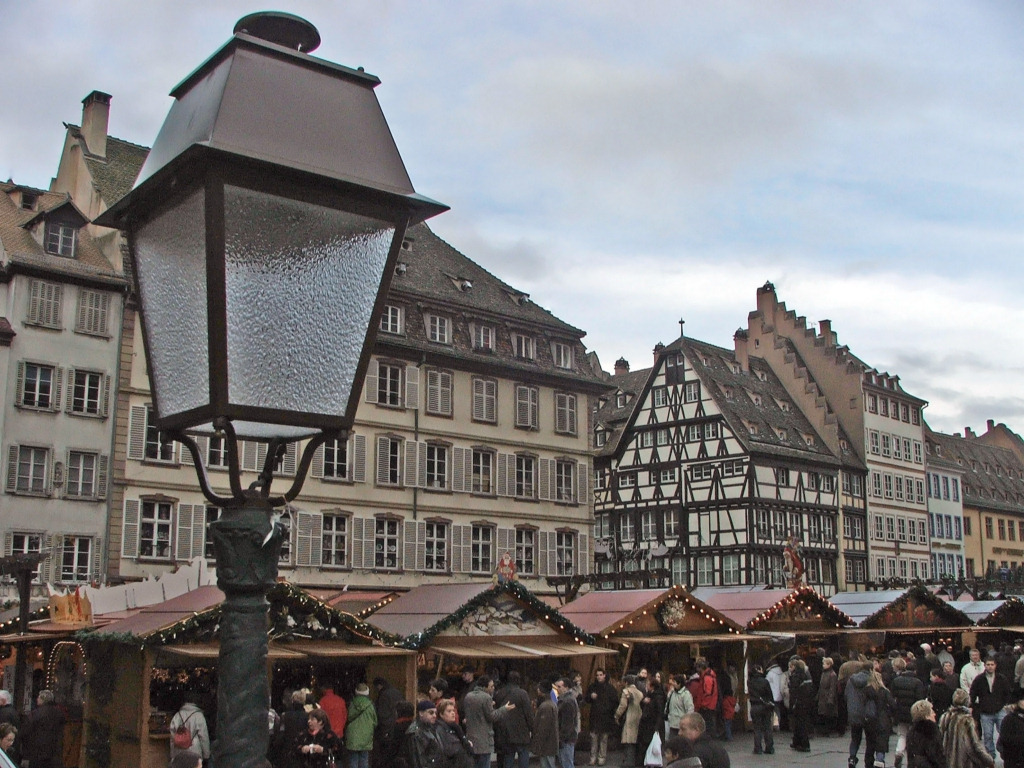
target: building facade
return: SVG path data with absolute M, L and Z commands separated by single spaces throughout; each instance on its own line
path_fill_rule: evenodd
M 961 445 L 965 442 L 958 436 L 951 436 L 926 429 L 926 458 L 929 525 L 932 553 L 932 574 L 935 579 L 961 579 L 974 574 L 974 563 L 968 575 L 965 559 L 965 521 L 962 488 L 964 472 Z M 972 532 L 977 527 L 968 525 Z
M 828 595 L 836 592 L 840 521 L 840 459 L 834 455 L 763 359 L 682 337 L 666 347 L 656 347 L 654 367 L 630 373 L 621 360 L 611 381 L 616 388 L 599 411 L 595 431 L 598 447 L 595 512 L 596 570 L 609 576 L 604 586 L 665 586 L 668 581 L 689 586 L 783 585 L 790 574 L 785 554 L 787 547 L 801 560 L 804 582 Z M 663 569 L 667 574 L 652 581 L 650 571 Z

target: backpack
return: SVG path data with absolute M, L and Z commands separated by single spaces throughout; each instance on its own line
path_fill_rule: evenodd
M 172 743 L 176 749 L 187 750 L 193 745 L 194 738 L 191 732 L 187 727 L 187 722 L 195 713 L 193 712 L 172 732 Z

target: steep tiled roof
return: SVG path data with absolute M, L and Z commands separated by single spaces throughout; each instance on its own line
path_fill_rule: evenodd
M 610 456 L 616 453 L 625 428 L 633 412 L 640 404 L 643 391 L 654 368 L 644 368 L 611 376 L 606 382 L 611 386 L 606 402 L 595 414 L 595 424 L 600 424 L 607 432 L 607 440 L 604 446 L 597 448 L 597 456 Z M 619 407 L 617 397 L 619 391 L 627 396 L 624 404 Z
M 107 137 L 106 158 L 101 158 L 82 152 L 86 165 L 100 195 L 108 207 L 113 205 L 131 190 L 149 152 L 149 148 L 141 146 L 113 137 Z M 79 126 L 67 125 L 68 130 L 76 139 L 81 139 L 81 132 Z
M 43 247 L 24 225 L 31 220 L 65 205 L 69 201 L 66 195 L 25 187 L 10 183 L 2 183 L 0 189 L 0 238 L 6 263 L 51 272 L 88 279 L 110 280 L 119 282 L 123 280 L 85 229 L 79 229 L 75 258 L 67 258 L 46 253 Z M 34 211 L 20 208 L 9 194 L 19 189 L 30 192 L 38 196 Z
M 607 386 L 593 371 L 581 340 L 584 332 L 566 323 L 530 300 L 526 294 L 511 287 L 441 239 L 424 224 L 411 227 L 407 234 L 407 246 L 399 254 L 399 266 L 390 286 L 389 301 L 461 316 L 467 321 L 455 323 L 453 344 L 442 347 L 427 339 L 424 323 L 407 322 L 403 335 L 378 334 L 377 345 L 385 349 L 391 348 L 426 356 L 437 354 L 447 359 L 458 358 L 471 365 L 498 365 L 530 375 L 543 374 L 550 377 L 589 383 L 597 392 Z M 522 330 L 535 338 L 538 343 L 534 360 L 516 358 L 506 336 L 500 334 L 494 351 L 486 354 L 473 349 L 467 325 L 475 320 Z M 566 343 L 573 348 L 573 368 L 561 369 L 554 366 L 548 340 Z
M 964 505 L 1004 511 L 1024 511 L 1024 466 L 1014 452 L 1000 447 L 985 444 L 976 439 L 949 435 L 929 430 L 927 436 L 930 452 L 928 458 L 929 465 L 941 461 L 963 472 L 962 487 Z

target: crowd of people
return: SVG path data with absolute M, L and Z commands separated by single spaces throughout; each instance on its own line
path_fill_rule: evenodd
M 63 741 L 65 718 L 63 711 L 56 703 L 54 693 L 49 690 L 41 690 L 37 695 L 34 708 L 25 717 L 20 717 L 14 706 L 10 692 L 0 689 L 0 748 L 15 765 L 36 768 L 63 768 Z

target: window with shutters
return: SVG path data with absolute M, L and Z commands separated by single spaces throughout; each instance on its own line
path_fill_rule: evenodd
M 447 522 L 429 522 L 425 524 L 425 571 L 446 572 L 450 570 L 448 537 L 450 528 Z
M 142 501 L 139 532 L 139 557 L 171 560 L 171 537 L 173 510 L 173 503 L 160 501 Z
M 526 498 L 531 499 L 536 498 L 537 462 L 535 457 L 527 455 L 515 455 L 515 496 L 519 498 Z
M 39 554 L 42 550 L 43 535 L 39 533 L 13 532 L 10 536 L 11 548 L 8 554 L 16 555 Z M 33 574 L 33 581 L 38 582 L 43 581 L 38 567 Z
M 476 421 L 492 423 L 497 422 L 497 383 L 494 379 L 472 378 L 472 419 Z
M 323 477 L 340 480 L 349 480 L 347 440 L 335 438 L 325 441 L 323 449 Z
M 377 483 L 381 485 L 401 485 L 401 456 L 402 442 L 401 438 L 388 436 L 378 436 Z
M 480 494 L 494 494 L 494 473 L 495 455 L 492 451 L 481 449 L 472 449 L 472 492 Z
M 494 568 L 494 530 L 492 526 L 473 525 L 471 535 L 471 571 L 478 573 L 491 573 Z
M 473 349 L 479 351 L 493 351 L 494 347 L 494 330 L 492 326 L 478 323 L 472 325 Z
M 322 517 L 322 566 L 345 567 L 349 566 L 348 553 L 349 516 L 340 514 L 324 513 Z
M 158 429 L 154 422 L 155 414 L 151 406 L 146 409 L 145 442 L 145 450 L 144 457 L 148 461 L 171 462 L 175 461 L 174 440 Z
M 514 354 L 517 358 L 529 360 L 533 360 L 535 356 L 535 350 L 534 339 L 530 336 L 520 333 L 511 333 L 511 340 Z
M 57 373 L 55 366 L 28 362 L 24 362 L 19 365 L 20 369 L 17 404 L 21 407 L 43 410 L 51 410 L 56 407 L 59 393 L 56 389 Z
M 385 305 L 381 318 L 380 325 L 380 331 L 392 334 L 402 334 L 404 326 L 403 319 L 403 308 L 395 305 Z
M 517 528 L 515 534 L 515 560 L 517 572 L 522 575 L 534 575 L 536 571 L 536 540 L 537 530 L 530 528 Z
M 427 332 L 429 340 L 436 343 L 447 344 L 451 344 L 451 323 L 449 318 L 433 314 L 427 314 L 426 318 Z
M 90 564 L 92 560 L 93 542 L 92 537 L 76 536 L 64 536 L 61 558 L 60 578 L 62 582 L 87 582 L 91 579 Z
M 399 520 L 391 518 L 377 518 L 375 522 L 374 541 L 374 567 L 380 569 L 386 569 L 390 570 L 399 568 Z
M 106 377 L 102 372 L 79 370 L 77 369 L 73 371 L 70 412 L 75 415 L 90 416 L 106 416 Z
M 575 394 L 555 392 L 555 397 L 555 431 L 561 434 L 577 435 L 577 400 Z
M 448 470 L 448 446 L 430 443 L 426 445 L 426 466 L 425 487 L 440 490 L 448 488 L 447 474 Z
M 105 486 L 106 463 L 105 458 L 94 452 L 76 451 L 69 451 L 66 469 L 66 493 L 69 498 L 95 498 L 105 495 L 105 487 L 101 489 L 101 484 Z
M 65 223 L 47 221 L 45 228 L 45 251 L 50 254 L 74 259 L 76 249 L 78 229 L 75 227 Z
M 75 332 L 104 337 L 108 336 L 108 319 L 111 293 L 80 288 L 78 298 L 78 310 L 76 316 Z
M 573 352 L 572 347 L 568 344 L 560 342 L 552 342 L 552 354 L 555 367 L 563 369 L 572 369 L 573 365 Z
M 575 480 L 577 469 L 577 465 L 576 461 L 558 459 L 555 463 L 555 500 L 559 502 L 572 503 L 576 502 L 575 487 Z
M 577 548 L 576 537 L 576 533 L 567 531 L 558 531 L 556 534 L 555 548 L 556 560 L 556 575 L 563 576 L 572 575 L 576 573 L 575 560 Z
M 62 327 L 62 307 L 63 285 L 39 280 L 31 280 L 29 294 L 29 306 L 26 321 L 29 324 L 58 329 Z
M 377 403 L 383 405 L 401 407 L 402 403 L 402 393 L 401 389 L 402 375 L 402 367 L 398 365 L 379 363 L 377 379 Z
M 427 370 L 426 382 L 427 395 L 426 404 L 426 412 L 433 415 L 452 416 L 452 395 L 453 377 L 451 372 L 439 370 Z
M 524 385 L 517 385 L 515 389 L 516 395 L 515 424 L 516 428 L 535 430 L 539 429 L 539 390 L 535 387 Z
M 11 446 L 9 454 L 8 478 L 7 489 L 10 493 L 33 495 L 46 495 L 49 491 L 50 449 L 45 447 L 25 446 Z
M 204 517 L 203 522 L 203 526 L 204 538 L 202 550 L 204 557 L 211 562 L 216 561 L 216 550 L 213 539 L 211 526 L 221 518 L 223 511 L 221 507 L 205 506 L 203 513 Z

